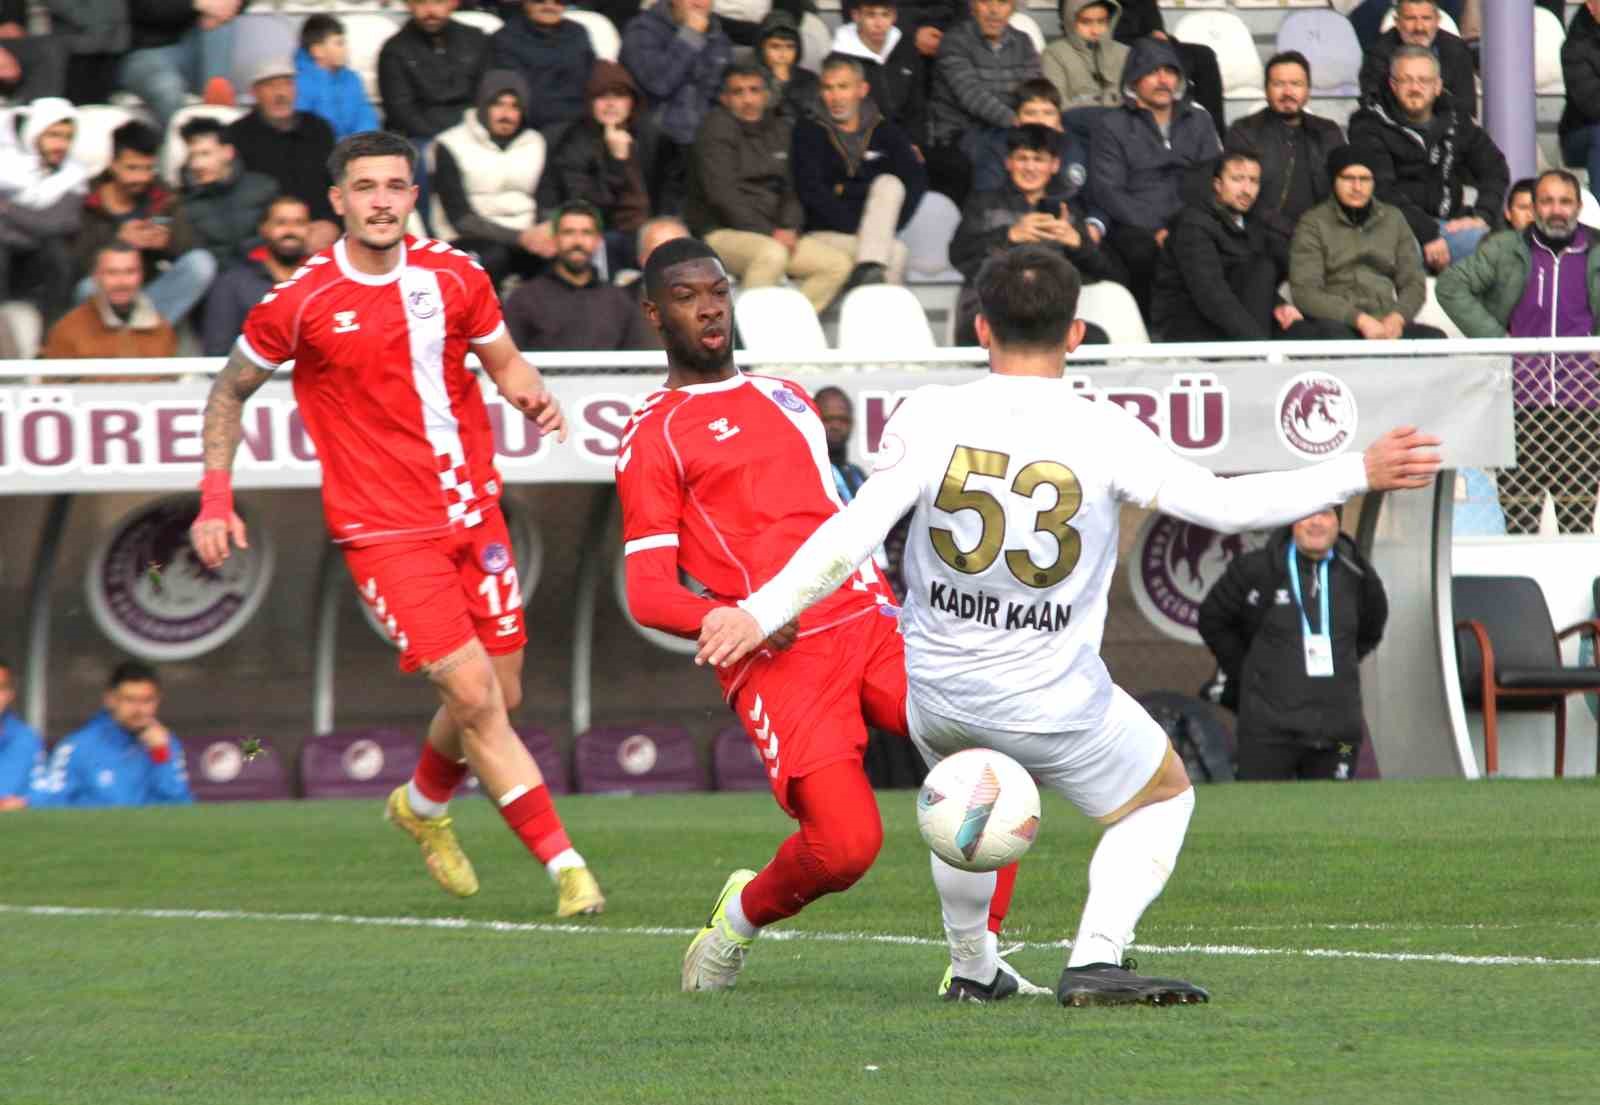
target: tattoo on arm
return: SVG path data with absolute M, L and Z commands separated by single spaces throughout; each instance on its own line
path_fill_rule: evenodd
M 242 433 L 242 409 L 247 399 L 273 375 L 236 349 L 230 353 L 226 365 L 214 380 L 204 411 L 203 431 L 204 465 L 206 469 L 230 470 Z

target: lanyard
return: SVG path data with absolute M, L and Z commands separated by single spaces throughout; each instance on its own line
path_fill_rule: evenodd
M 1331 637 L 1331 631 L 1329 623 L 1329 563 L 1333 557 L 1329 556 L 1318 563 L 1318 588 L 1320 592 L 1320 617 L 1319 624 L 1322 636 Z M 1298 576 L 1297 551 L 1293 541 L 1290 540 L 1287 558 L 1289 579 L 1302 624 L 1303 638 L 1312 636 L 1302 600 Z
M 831 465 L 836 488 L 842 502 L 847 505 L 853 498 L 853 493 L 849 486 L 842 470 L 839 465 Z

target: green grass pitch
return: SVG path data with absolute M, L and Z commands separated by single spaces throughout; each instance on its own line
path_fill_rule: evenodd
M 458 903 L 432 886 L 410 841 L 380 822 L 381 801 L 294 803 L 92 812 L 33 812 L 0 816 L 0 1101 L 28 1105 L 171 1103 L 546 1103 L 1119 1102 L 1596 1102 L 1594 1026 L 1600 1009 L 1600 784 L 1510 782 L 1204 787 L 1179 870 L 1139 931 L 1142 969 L 1189 977 L 1213 990 L 1211 1005 L 1171 1009 L 1064 1010 L 1045 998 L 992 1007 L 947 1007 L 932 996 L 945 962 L 937 909 L 908 791 L 882 794 L 888 842 L 876 867 L 852 892 L 823 900 L 755 947 L 736 992 L 688 996 L 678 991 L 679 956 L 730 868 L 764 863 L 789 826 L 766 794 L 564 800 L 559 808 L 612 900 L 605 916 L 573 926 L 553 925 L 553 889 L 481 799 L 457 800 L 458 827 L 484 883 L 477 898 Z M 1012 961 L 1033 980 L 1053 986 L 1076 923 L 1095 827 L 1049 795 L 1038 842 L 1022 867 L 1010 935 L 1029 943 Z M 465 919 L 478 925 L 357 924 L 349 918 Z

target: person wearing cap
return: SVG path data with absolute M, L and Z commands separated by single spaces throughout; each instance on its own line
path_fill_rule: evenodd
M 593 352 L 658 349 L 635 298 L 624 289 L 608 284 L 595 269 L 594 259 L 602 241 L 603 219 L 597 207 L 576 199 L 557 209 L 552 220 L 557 247 L 554 260 L 542 273 L 520 284 L 507 298 L 504 307 L 505 323 L 518 349 L 525 351 L 589 350 Z
M 1414 236 L 1401 211 L 1374 198 L 1375 177 L 1365 152 L 1347 144 L 1329 154 L 1327 169 L 1333 195 L 1307 212 L 1297 225 L 1290 247 L 1290 282 L 1293 301 L 1304 317 L 1290 329 L 1289 337 L 1296 340 L 1353 339 L 1444 338 L 1441 330 L 1413 321 L 1426 300 L 1426 277 Z
M 335 144 L 333 129 L 320 115 L 296 110 L 296 68 L 293 60 L 286 56 L 262 60 L 251 73 L 250 86 L 256 102 L 252 110 L 229 125 L 225 137 L 247 169 L 275 179 L 279 193 L 293 196 L 305 202 L 313 218 L 307 241 L 308 252 L 315 253 L 332 244 L 342 232 L 328 197 L 332 182 L 326 164 Z
M 770 109 L 792 123 L 811 117 L 821 110 L 819 100 L 820 83 L 817 74 L 799 66 L 803 48 L 797 21 L 793 15 L 780 9 L 773 9 L 760 25 L 755 48 L 757 61 L 764 73 L 768 84 Z
M 561 0 L 523 0 L 519 11 L 507 12 L 503 26 L 490 37 L 491 63 L 494 69 L 515 71 L 526 81 L 528 96 L 523 105 L 526 125 L 541 132 L 552 126 L 571 122 L 584 114 L 585 90 L 595 58 L 588 32 L 581 23 L 563 18 L 567 7 Z
M 896 25 L 897 7 L 893 0 L 847 0 L 842 10 L 846 21 L 838 27 L 833 37 L 832 50 L 862 60 L 873 100 L 885 118 L 900 127 L 919 149 L 926 144 L 926 109 L 927 61 L 917 47 L 913 35 Z

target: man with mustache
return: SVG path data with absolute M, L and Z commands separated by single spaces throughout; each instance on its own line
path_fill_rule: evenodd
M 603 220 L 599 210 L 585 200 L 572 200 L 556 210 L 553 221 L 556 250 L 555 260 L 547 271 L 520 284 L 505 303 L 506 322 L 517 348 L 526 351 L 596 350 L 601 351 L 657 349 L 645 326 L 639 305 L 627 291 L 604 282 L 596 271 L 593 259 L 602 242 Z
M 242 261 L 224 271 L 213 284 L 207 300 L 202 338 L 203 353 L 207 356 L 225 356 L 238 338 L 248 313 L 275 284 L 289 279 L 308 254 L 306 240 L 310 222 L 309 210 L 303 201 L 291 196 L 281 195 L 270 201 L 263 214 L 258 229 L 263 244 Z

